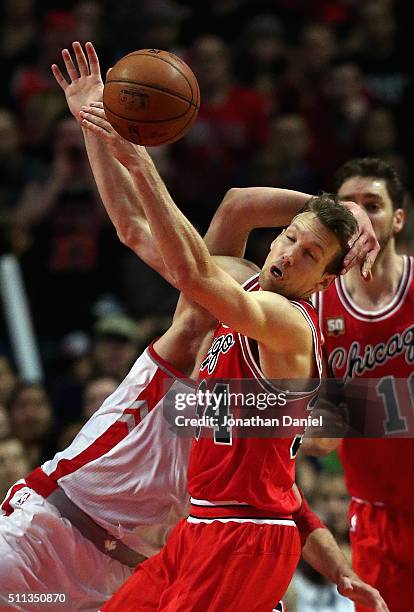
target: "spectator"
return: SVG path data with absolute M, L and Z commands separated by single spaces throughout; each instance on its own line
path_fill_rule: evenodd
M 172 183 L 172 190 L 184 211 L 204 229 L 211 218 L 212 206 L 223 197 L 225 192 L 230 186 L 242 163 L 245 163 L 266 144 L 268 125 L 263 99 L 253 90 L 235 83 L 231 60 L 231 52 L 224 40 L 212 35 L 206 35 L 197 39 L 191 49 L 189 59 L 199 82 L 202 95 L 202 102 L 198 117 L 189 133 L 171 148 L 171 158 L 174 162 L 174 175 Z
M 100 377 L 93 378 L 86 384 L 83 395 L 83 404 L 82 415 L 84 422 L 90 419 L 107 398 L 115 391 L 119 384 L 118 379 L 109 377 L 100 376 Z
M 42 463 L 54 450 L 53 430 L 54 422 L 53 410 L 47 392 L 40 384 L 28 383 L 22 383 L 17 386 L 9 400 L 8 407 L 13 435 L 23 444 L 28 461 L 33 468 Z
M 104 259 L 100 258 L 102 230 L 106 217 L 98 198 L 77 122 L 72 117 L 59 120 L 55 133 L 53 166 L 46 182 L 34 181 L 28 184 L 17 207 L 15 215 L 15 234 L 22 234 L 26 236 L 27 249 L 21 261 L 32 299 L 31 307 L 39 333 L 50 336 L 63 335 L 68 329 L 87 328 L 92 322 L 91 306 L 107 280 L 104 269 Z M 74 295 L 82 296 L 81 299 L 73 299 Z M 53 299 L 49 296 L 52 287 Z
M 240 33 L 236 65 L 238 77 L 243 84 L 254 89 L 266 100 L 266 111 L 269 116 L 274 116 L 279 109 L 278 89 L 280 80 L 285 74 L 288 62 L 287 48 L 284 39 L 284 32 L 282 23 L 273 15 L 258 15 L 249 22 Z
M 56 450 L 61 451 L 67 448 L 73 441 L 81 429 L 84 423 L 83 421 L 72 421 L 60 429 L 57 441 L 57 445 Z
M 301 115 L 297 114 L 290 115 L 282 115 L 272 121 L 270 136 L 268 145 L 256 156 L 251 165 L 251 169 L 242 173 L 247 184 L 286 188 L 314 194 L 318 189 L 320 184 L 320 179 L 309 163 L 311 140 L 310 132 L 306 122 Z
M 123 315 L 109 315 L 98 320 L 94 327 L 94 335 L 92 351 L 95 373 L 96 376 L 113 377 L 120 382 L 126 375 L 138 355 L 138 349 L 139 335 L 137 323 L 128 317 Z
M 7 84 L 11 79 L 16 66 L 29 60 L 36 46 L 36 40 L 38 33 L 38 24 L 35 12 L 35 4 L 34 0 L 6 0 L 2 5 L 0 33 L 0 60 L 1 74 Z M 2 87 L 0 104 L 11 102 L 10 97 L 10 91 Z
M 347 507 L 349 499 L 344 482 L 342 474 L 331 474 L 322 472 L 316 484 L 311 504 L 314 510 L 332 531 L 336 539 L 346 556 L 350 557 L 348 542 Z M 339 595 L 334 584 L 330 583 L 302 560 L 292 582 L 292 589 L 296 597 L 297 612 L 352 612 L 355 608 L 351 601 Z
M 11 366 L 9 359 L 5 356 L 0 356 L 0 404 L 6 406 L 8 403 L 10 397 L 17 384 L 17 378 Z
M 6 438 L 10 435 L 11 431 L 11 429 L 9 417 L 6 409 L 4 405 L 0 403 L 0 440 L 2 440 Z
M 25 476 L 30 471 L 30 466 L 26 456 L 25 449 L 21 441 L 16 437 L 8 437 L 0 439 L 0 499 L 4 499 L 9 488 L 17 481 Z

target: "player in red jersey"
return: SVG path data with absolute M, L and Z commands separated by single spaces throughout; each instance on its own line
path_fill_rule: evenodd
M 127 378 L 87 424 L 72 445 L 11 488 L 0 512 L 0 552 L 3 559 L 0 568 L 1 601 L 18 609 L 28 609 L 32 606 L 24 593 L 28 588 L 35 593 L 65 592 L 66 602 L 61 608 L 95 610 L 131 571 L 128 566 L 132 560 L 156 552 L 165 540 L 168 530 L 186 509 L 186 460 L 188 453 L 188 440 L 169 435 L 162 415 L 164 396 L 168 388 L 186 384 L 186 377 L 176 370 L 190 374 L 202 340 L 214 322 L 206 311 L 188 303 L 181 298 L 171 329 L 140 356 Z M 152 238 L 139 205 L 129 187 L 128 178 L 100 144 L 88 134 L 86 138 L 99 188 L 120 235 L 133 250 L 159 271 L 162 261 L 152 247 Z M 329 532 L 304 503 L 294 516 L 299 531 L 305 559 L 335 583 L 344 595 L 374 602 L 380 601 L 379 595 L 352 572 Z M 78 68 L 71 62 L 68 50 L 64 55 L 71 81 L 64 86 L 69 106 L 75 116 L 88 97 L 102 91 L 99 67 L 93 48 L 89 43 L 86 60 L 79 43 L 74 44 Z M 248 262 L 222 257 L 219 265 L 225 265 L 241 282 L 255 270 Z M 208 238 L 210 247 L 214 248 L 215 234 L 221 225 L 216 223 Z M 105 549 L 106 542 L 110 542 L 113 547 Z M 151 472 L 146 468 L 150 460 Z
M 382 439 L 359 439 L 345 438 L 339 448 L 348 489 L 352 497 L 349 513 L 353 566 L 359 575 L 378 588 L 392 611 L 407 612 L 412 611 L 414 598 L 414 494 L 411 485 L 414 467 L 414 439 L 408 438 L 386 439 L 394 434 L 409 435 L 413 432 L 414 316 L 414 258 L 397 253 L 395 241 L 404 224 L 403 188 L 393 168 L 380 159 L 363 158 L 350 161 L 337 171 L 336 181 L 339 197 L 357 202 L 368 213 L 382 249 L 373 267 L 373 280 L 367 284 L 352 270 L 345 276 L 338 278 L 326 293 L 318 295 L 317 304 L 324 337 L 328 368 L 331 375 L 346 382 L 361 378 L 378 379 L 371 387 L 379 407 L 378 423 L 383 424 Z M 341 439 L 326 439 L 308 438 L 303 449 L 312 454 L 324 454 L 338 447 Z M 368 609 L 357 605 L 358 612 Z
M 318 378 L 320 373 L 318 332 L 311 306 L 306 300 L 316 289 L 326 288 L 332 280 L 357 226 L 356 220 L 344 207 L 327 196 L 312 199 L 306 208 L 274 242 L 259 278 L 260 291 L 245 291 L 215 265 L 199 235 L 175 206 L 144 151 L 114 136 L 100 109 L 90 107 L 82 114 L 84 126 L 112 142 L 116 156 L 129 170 L 158 248 L 175 285 L 226 325 L 229 330 L 221 334 L 219 330 L 205 365 L 210 375 L 216 371 L 227 378 L 248 373 L 255 378 L 256 385 L 266 387 L 270 379 Z M 104 609 L 163 609 L 168 610 L 271 609 L 275 597 L 282 596 L 296 567 L 299 551 L 297 531 L 290 518 L 299 505 L 293 490 L 293 462 L 296 446 L 286 440 L 228 437 L 220 431 L 216 439 L 196 441 L 193 446 L 189 476 L 189 491 L 197 499 L 192 517 L 178 524 L 160 555 L 144 563 Z M 298 392 L 303 399 L 311 397 L 315 389 L 311 387 Z

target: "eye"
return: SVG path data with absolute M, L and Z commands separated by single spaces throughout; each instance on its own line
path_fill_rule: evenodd
M 375 203 L 369 203 L 364 206 L 366 212 L 375 212 L 379 210 L 379 205 Z
M 285 234 L 285 236 L 289 241 L 293 243 L 296 242 L 296 239 L 291 236 L 290 236 L 287 234 Z
M 311 251 L 307 250 L 305 250 L 305 255 L 306 255 L 312 259 L 312 260 L 316 260 L 315 256 L 314 255 Z

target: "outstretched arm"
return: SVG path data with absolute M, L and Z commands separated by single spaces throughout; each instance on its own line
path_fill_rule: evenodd
M 157 246 L 173 279 L 175 286 L 184 292 L 187 297 L 200 304 L 216 318 L 234 327 L 244 334 L 257 340 L 270 349 L 279 350 L 282 342 L 285 350 L 296 348 L 299 337 L 308 337 L 311 346 L 311 339 L 307 325 L 302 316 L 284 297 L 271 292 L 261 292 L 247 293 L 226 273 L 217 266 L 200 235 L 176 206 L 145 150 L 137 150 L 133 145 L 116 134 L 107 121 L 103 110 L 95 106 L 82 113 L 83 125 L 110 143 L 116 156 L 130 171 Z M 275 329 L 275 334 L 268 334 L 269 326 Z
M 112 154 L 110 147 L 92 132 L 82 128 L 88 157 L 102 201 L 121 241 L 129 247 L 144 261 L 168 280 L 171 281 L 159 252 L 154 246 L 153 239 L 131 177 L 128 171 Z M 84 50 L 79 42 L 73 42 L 74 59 L 67 48 L 61 52 L 66 71 L 66 78 L 56 63 L 52 65 L 53 75 L 65 94 L 69 109 L 75 118 L 81 123 L 80 112 L 83 106 L 102 100 L 103 84 L 98 57 L 92 43 L 87 42 Z

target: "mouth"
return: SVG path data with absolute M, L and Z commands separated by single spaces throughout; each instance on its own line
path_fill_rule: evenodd
M 278 267 L 274 265 L 273 265 L 270 270 L 272 275 L 273 276 L 277 279 L 279 280 L 283 280 L 283 271 Z

